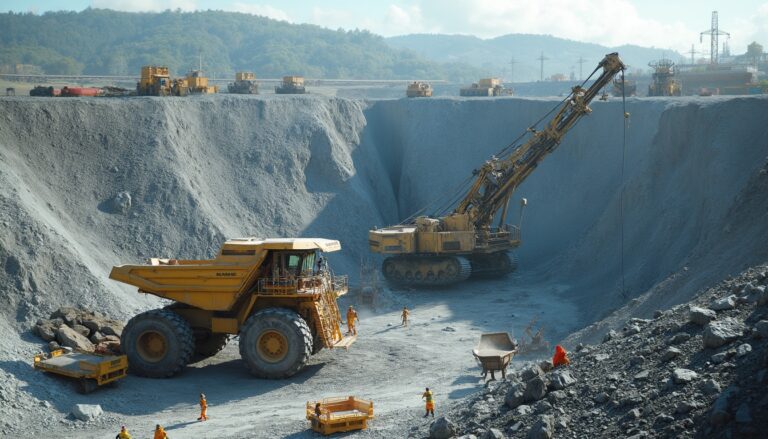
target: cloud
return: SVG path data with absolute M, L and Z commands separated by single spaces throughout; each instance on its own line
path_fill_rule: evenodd
M 235 12 L 239 12 L 262 16 L 278 20 L 291 22 L 292 21 L 286 12 L 270 5 L 245 3 L 243 2 L 235 2 L 227 9 Z
M 558 0 L 536 1 L 494 0 L 453 0 L 448 8 L 444 2 L 436 0 L 422 0 L 419 5 L 427 12 L 427 23 L 445 23 L 440 26 L 443 32 L 471 34 L 487 38 L 513 33 L 550 34 L 559 37 L 611 46 L 616 46 L 629 43 L 641 45 L 682 50 L 698 37 L 698 32 L 687 28 L 683 23 L 675 20 L 663 23 L 654 19 L 641 17 L 633 4 L 627 0 Z
M 130 12 L 142 12 L 172 10 L 180 9 L 184 11 L 192 11 L 197 9 L 195 0 L 92 0 L 90 5 L 94 8 L 110 9 L 114 10 Z
M 353 26 L 356 20 L 351 11 L 344 10 L 314 7 L 311 14 L 310 23 L 329 28 L 334 29 L 342 28 L 347 29 L 358 26 Z

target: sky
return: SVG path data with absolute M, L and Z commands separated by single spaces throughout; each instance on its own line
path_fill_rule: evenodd
M 366 29 L 383 37 L 415 33 L 437 33 L 474 35 L 485 39 L 512 33 L 547 34 L 574 40 L 612 46 L 627 44 L 670 49 L 685 53 L 694 45 L 696 51 L 709 52 L 709 38 L 700 43 L 700 32 L 710 29 L 712 11 L 719 11 L 720 30 L 730 33 L 729 45 L 733 53 L 743 53 L 750 42 L 757 41 L 768 48 L 768 0 L 733 0 L 729 2 L 709 0 L 402 0 L 327 0 L 321 1 L 291 0 L 0 0 L 0 11 L 45 13 L 54 10 L 81 10 L 88 7 L 130 11 L 160 11 L 168 9 L 180 9 L 185 11 L 213 9 L 248 13 L 296 23 L 310 23 L 333 29 Z

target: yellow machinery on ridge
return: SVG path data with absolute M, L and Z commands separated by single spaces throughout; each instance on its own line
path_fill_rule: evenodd
M 509 255 L 508 251 L 520 246 L 520 231 L 518 226 L 506 224 L 508 204 L 513 192 L 533 171 L 542 159 L 556 149 L 563 137 L 581 117 L 592 112 L 588 105 L 602 89 L 610 83 L 614 76 L 626 68 L 616 52 L 605 56 L 590 77 L 602 68 L 602 73 L 588 89 L 581 86 L 573 87 L 571 94 L 561 103 L 556 114 L 542 130 L 529 129 L 531 136 L 522 144 L 517 143 L 525 134 L 482 165 L 467 181 L 469 188 L 457 194 L 463 196 L 454 208 L 452 204 L 430 216 L 418 216 L 409 218 L 401 224 L 369 231 L 370 251 L 386 256 L 382 265 L 382 272 L 386 279 L 394 283 L 426 286 L 451 284 L 471 277 L 496 277 L 512 272 L 516 267 L 516 260 Z
M 334 276 L 319 256 L 321 252 L 333 252 L 341 249 L 339 241 L 315 238 L 276 239 L 243 238 L 226 241 L 214 260 L 151 259 L 146 265 L 125 265 L 113 267 L 109 278 L 139 287 L 138 291 L 174 301 L 171 305 L 136 315 L 126 325 L 121 336 L 121 348 L 128 357 L 131 371 L 139 375 L 154 377 L 169 377 L 179 372 L 194 358 L 212 357 L 223 348 L 231 335 L 239 335 L 240 354 L 251 372 L 258 377 L 271 379 L 289 377 L 303 368 L 311 355 L 323 348 L 348 348 L 355 340 L 356 336 L 346 337 L 341 332 L 341 318 L 336 299 L 348 291 L 347 276 Z
M 406 91 L 406 95 L 408 98 L 421 97 L 430 97 L 434 94 L 431 86 L 429 83 L 417 81 L 414 81 L 408 85 Z

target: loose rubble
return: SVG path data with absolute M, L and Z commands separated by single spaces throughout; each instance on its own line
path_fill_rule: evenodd
M 93 352 L 120 353 L 120 336 L 124 326 L 122 322 L 110 319 L 98 313 L 70 307 L 62 307 L 51 314 L 49 319 L 40 319 L 32 329 L 35 334 L 48 343 L 48 347 L 52 351 L 61 347 L 68 347 Z
M 509 438 L 598 437 L 623 437 L 632 438 L 665 437 L 672 438 L 713 437 L 717 438 L 760 437 L 764 432 L 764 419 L 768 419 L 768 395 L 764 392 L 768 379 L 768 300 L 761 302 L 753 297 L 762 295 L 768 282 L 768 266 L 758 266 L 702 292 L 690 303 L 676 306 L 669 310 L 655 313 L 652 321 L 632 319 L 621 332 L 608 331 L 601 344 L 573 349 L 570 367 L 547 370 L 536 363 L 508 373 L 506 381 L 489 383 L 485 390 L 454 405 L 446 413 L 455 423 L 455 435 L 463 437 L 491 437 L 486 432 L 496 429 Z M 478 401 L 486 403 L 485 410 L 499 415 L 490 418 L 473 409 Z

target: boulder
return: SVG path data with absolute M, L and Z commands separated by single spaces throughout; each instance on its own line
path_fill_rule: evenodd
M 505 403 L 510 409 L 514 409 L 519 406 L 525 402 L 524 395 L 524 384 L 518 383 L 511 386 L 509 390 L 505 396 Z
M 75 331 L 87 338 L 90 334 L 90 330 L 86 327 L 82 325 L 78 324 L 76 324 L 71 327 L 75 330 Z
M 533 412 L 533 409 L 528 405 L 524 405 L 524 404 L 519 406 L 513 410 L 513 414 L 516 416 L 524 416 L 529 414 Z
M 525 402 L 536 401 L 540 400 L 546 395 L 547 391 L 547 384 L 542 377 L 536 377 L 526 382 L 525 387 L 523 398 L 524 398 Z
M 536 377 L 540 377 L 544 375 L 543 371 L 538 365 L 534 365 L 534 366 L 527 368 L 522 372 L 521 377 L 522 381 L 527 381 Z
M 66 346 L 87 351 L 94 351 L 94 345 L 85 337 L 68 326 L 62 325 L 57 332 L 57 340 L 62 346 Z
M 736 348 L 736 357 L 739 358 L 743 357 L 747 355 L 752 352 L 752 347 L 751 345 L 747 343 L 743 343 Z
M 61 348 L 61 347 L 58 342 L 55 341 L 55 340 L 48 342 L 48 348 L 50 352 L 57 350 Z
M 82 313 L 78 309 L 71 307 L 61 307 L 50 315 L 50 319 L 55 319 L 60 318 L 67 326 L 72 326 L 77 323 L 80 323 L 79 315 Z
M 634 380 L 642 381 L 643 380 L 647 380 L 649 377 L 650 371 L 646 369 L 647 370 L 643 370 L 638 373 L 634 375 Z
M 572 375 L 571 371 L 567 369 L 561 369 L 553 372 L 549 374 L 549 388 L 553 390 L 561 390 L 573 384 L 577 381 Z
M 102 415 L 103 411 L 100 405 L 76 404 L 71 410 L 72 415 L 76 418 L 82 421 L 87 422 L 95 419 Z
M 534 424 L 529 431 L 527 437 L 529 439 L 552 439 L 554 432 L 554 418 L 550 415 L 540 415 Z
M 56 328 L 52 322 L 48 320 L 38 320 L 37 325 L 33 328 L 33 332 L 46 342 L 54 341 L 56 337 Z
M 430 439 L 448 439 L 454 436 L 456 432 L 456 427 L 454 423 L 448 418 L 444 416 L 441 416 L 433 422 L 430 426 L 429 430 L 429 434 Z
M 712 301 L 709 306 L 710 309 L 716 311 L 730 310 L 734 308 L 736 303 L 737 298 L 734 294 L 729 296 L 725 297 Z
M 674 347 L 668 347 L 661 356 L 661 361 L 666 362 L 667 362 L 677 357 L 681 354 L 680 350 Z
M 101 333 L 108 336 L 110 335 L 118 337 L 121 337 L 122 332 L 124 328 L 124 324 L 121 322 L 112 320 L 108 320 L 98 329 Z
M 672 378 L 675 384 L 686 384 L 692 381 L 698 377 L 697 373 L 691 370 L 682 368 L 678 368 L 673 370 Z
M 609 401 L 610 397 L 606 392 L 600 392 L 592 399 L 597 403 L 602 404 L 608 401 Z
M 717 315 L 715 311 L 698 307 L 691 307 L 689 311 L 689 320 L 690 322 L 698 325 L 703 326 L 715 319 Z
M 486 430 L 481 437 L 481 439 L 505 439 L 505 436 L 500 430 L 493 428 Z
M 635 324 L 631 324 L 626 327 L 623 328 L 623 334 L 626 338 L 627 337 L 637 334 L 642 330 L 639 326 Z
M 743 323 L 732 318 L 724 318 L 724 319 L 711 322 L 705 327 L 703 334 L 703 343 L 705 348 L 716 348 L 725 344 L 742 336 L 745 328 Z
M 113 212 L 117 213 L 121 213 L 125 214 L 129 211 L 132 205 L 132 198 L 129 192 L 125 191 L 120 192 L 113 198 L 111 203 Z
M 721 392 L 721 387 L 719 383 L 713 379 L 708 379 L 699 384 L 699 389 L 706 395 L 711 395 L 716 394 Z

